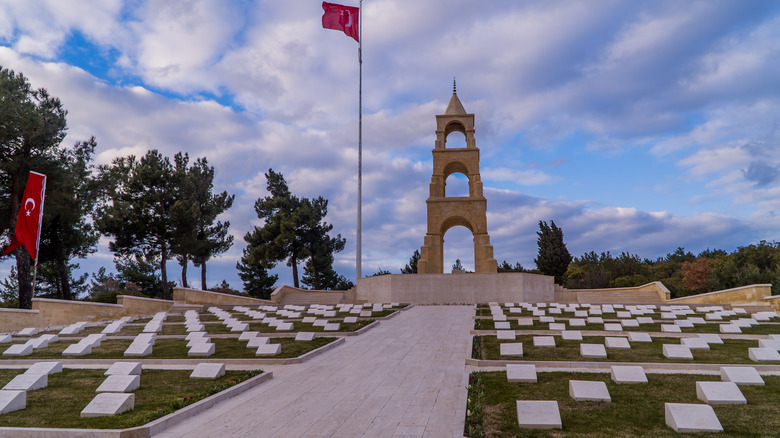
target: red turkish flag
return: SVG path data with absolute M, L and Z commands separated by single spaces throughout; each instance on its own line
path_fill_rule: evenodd
M 3 254 L 3 256 L 23 245 L 26 247 L 32 258 L 36 261 L 39 240 L 40 224 L 42 218 L 43 202 L 45 189 L 46 175 L 31 171 L 30 172 L 16 222 L 15 234 L 10 244 Z
M 347 35 L 359 42 L 359 8 L 324 2 L 322 4 L 324 12 L 322 19 L 323 28 L 343 31 Z

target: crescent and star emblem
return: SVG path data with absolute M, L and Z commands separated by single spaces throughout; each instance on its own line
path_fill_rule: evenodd
M 346 15 L 347 20 L 345 24 L 345 27 L 351 27 L 352 23 L 352 19 L 351 12 L 347 10 L 342 10 L 342 15 Z
M 24 209 L 26 214 L 26 216 L 30 216 L 32 212 L 35 208 L 35 201 L 31 198 L 27 198 L 25 201 L 24 205 Z M 32 204 L 32 205 L 28 210 L 28 204 Z

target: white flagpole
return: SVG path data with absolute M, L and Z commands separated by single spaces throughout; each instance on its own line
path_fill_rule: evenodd
M 357 285 L 358 279 L 362 277 L 362 256 L 361 252 L 362 240 L 362 42 L 363 38 L 362 29 L 362 0 L 359 0 L 359 46 L 358 50 L 359 64 L 359 127 L 358 160 L 357 218 L 356 260 L 356 279 L 355 284 Z
M 47 179 L 46 175 L 40 174 L 36 172 L 30 172 L 43 176 L 43 184 L 41 194 L 41 205 L 38 222 L 38 233 L 36 243 L 36 253 L 34 269 L 34 275 L 32 285 L 32 296 L 34 296 L 35 289 L 37 277 L 37 271 L 38 259 L 40 251 L 39 242 L 40 244 L 40 236 L 42 228 L 42 219 L 45 200 L 46 180 Z

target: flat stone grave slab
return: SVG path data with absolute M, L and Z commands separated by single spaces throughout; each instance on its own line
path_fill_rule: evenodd
M 214 354 L 215 350 L 215 344 L 211 343 L 197 343 L 190 348 L 187 353 L 188 357 L 208 357 Z
M 26 343 L 24 344 L 13 344 L 7 349 L 3 352 L 3 356 L 26 356 L 32 354 L 33 350 L 32 345 Z
M 768 348 L 749 348 L 748 351 L 750 359 L 755 362 L 776 361 L 780 361 L 780 353 L 776 350 Z
M 718 334 L 713 333 L 711 334 L 699 334 L 698 337 L 705 340 L 708 344 L 722 344 L 724 343 L 722 339 Z
M 692 338 L 681 338 L 681 344 L 688 346 L 692 350 L 710 350 L 709 344 L 704 339 L 697 337 Z
M 661 326 L 661 330 L 662 332 L 673 333 L 678 333 L 682 332 L 681 328 L 678 326 L 674 324 L 662 324 Z
M 8 413 L 26 408 L 26 391 L 8 390 L 0 390 L 0 414 Z
M 248 341 L 253 338 L 258 336 L 260 332 L 250 331 L 244 331 L 246 332 L 242 332 L 238 339 L 241 341 Z
M 215 379 L 224 375 L 225 373 L 225 364 L 219 363 L 199 363 L 194 369 L 189 378 Z
M 517 325 L 520 326 L 533 326 L 533 319 L 531 318 L 526 318 L 528 317 L 524 318 L 518 318 L 517 321 Z
M 493 321 L 498 322 L 503 322 L 507 321 L 507 316 L 502 313 L 500 314 L 493 314 L 492 317 Z
M 507 382 L 537 383 L 537 374 L 535 364 L 506 364 Z
M 575 330 L 565 330 L 561 332 L 561 335 L 563 340 L 576 340 L 580 341 L 583 339 L 582 336 L 581 331 Z
M 693 355 L 691 351 L 687 346 L 683 345 L 667 344 L 663 344 L 663 355 L 669 359 L 678 360 L 694 360 Z
M 676 320 L 673 324 L 681 328 L 693 328 L 694 324 L 690 321 L 686 320 Z
M 587 358 L 607 358 L 607 353 L 604 344 L 580 344 L 580 353 L 582 357 Z
M 604 330 L 607 331 L 622 331 L 623 329 L 622 325 L 619 323 L 605 323 L 604 326 Z
M 358 322 L 358 318 L 353 316 L 354 317 L 345 317 L 343 321 L 345 322 L 343 323 L 356 323 Z
M 555 337 L 551 336 L 533 336 L 533 343 L 534 347 L 556 347 L 555 341 Z
M 510 329 L 510 322 L 506 321 L 501 322 L 501 321 L 494 323 L 496 331 L 497 330 L 503 330 Z
M 12 340 L 12 335 L 8 334 L 0 334 L 0 343 L 10 343 Z
M 758 344 L 759 348 L 771 348 L 776 350 L 780 350 L 780 340 L 768 339 L 760 339 L 759 341 L 758 339 Z
M 649 333 L 643 332 L 628 332 L 628 338 L 630 342 L 652 342 L 652 339 Z
M 140 387 L 140 375 L 117 375 L 109 375 L 95 391 L 99 393 L 104 392 L 132 392 Z
M 639 322 L 637 320 L 633 319 L 627 319 L 622 321 L 621 322 L 622 326 L 625 327 L 637 327 L 639 326 Z
M 517 400 L 516 405 L 518 424 L 521 429 L 562 429 L 561 419 L 557 401 L 525 401 Z
M 570 327 L 585 327 L 586 325 L 586 320 L 581 318 L 573 318 L 568 321 Z
M 262 344 L 264 345 L 259 345 L 256 352 L 256 356 L 276 355 L 281 352 L 281 344 Z
M 108 334 L 116 334 L 120 332 L 123 328 L 125 324 L 124 322 L 120 321 L 114 321 L 107 325 L 101 332 L 101 333 Z
M 360 311 L 359 314 L 360 317 L 371 317 L 373 312 L 370 310 L 363 310 L 365 311 Z
M 28 344 L 32 346 L 33 350 L 47 347 L 49 343 L 49 339 L 42 336 L 37 338 L 27 341 Z
M 56 361 L 54 362 L 38 362 L 34 364 L 24 372 L 31 374 L 48 374 L 46 375 L 62 372 L 62 361 Z
M 38 334 L 40 329 L 36 328 L 24 328 L 17 333 L 18 336 L 34 336 Z
M 500 346 L 500 355 L 505 356 L 523 356 L 523 343 L 501 343 Z
M 719 329 L 720 333 L 729 334 L 737 334 L 742 333 L 741 329 L 739 326 L 731 324 L 720 324 Z
M 650 317 L 637 317 L 636 319 L 639 324 L 653 324 L 654 322 L 652 318 Z
M 544 317 L 540 317 L 539 319 L 541 323 L 553 323 L 555 322 L 555 318 L 554 317 L 546 316 L 542 316 Z
M 247 344 L 247 348 L 254 348 L 258 347 L 262 345 L 266 345 L 270 342 L 268 337 L 257 336 L 257 337 L 250 339 Z
M 741 404 L 747 404 L 747 401 L 735 383 L 731 382 L 718 382 L 704 381 L 702 382 L 696 382 L 696 390 L 698 399 L 710 405 Z
M 208 337 L 204 337 L 200 338 L 195 338 L 187 342 L 187 348 L 191 348 L 198 344 L 206 344 L 211 343 L 211 339 Z
M 124 351 L 123 355 L 127 357 L 141 357 L 150 355 L 152 352 L 153 344 L 147 343 L 138 343 L 134 342 Z
M 304 317 L 302 321 L 303 323 L 310 324 L 311 324 L 318 320 L 317 319 L 316 317 Z
M 720 370 L 721 380 L 727 382 L 732 382 L 738 385 L 753 385 L 762 386 L 766 384 L 755 368 L 751 367 L 721 367 Z
M 340 330 L 340 323 L 328 323 L 323 326 L 323 331 L 336 331 Z
M 617 318 L 625 319 L 630 318 L 632 317 L 631 312 L 627 311 L 617 311 L 616 314 Z
M 611 398 L 605 382 L 599 381 L 591 381 L 569 380 L 569 393 L 572 398 L 577 401 L 600 401 L 611 402 Z
M 276 328 L 277 331 L 289 331 L 293 330 L 293 323 L 291 322 L 282 322 L 277 325 Z
M 700 404 L 665 403 L 665 418 L 666 424 L 676 432 L 681 433 L 718 432 L 724 431 L 713 409 L 710 405 Z
M 587 323 L 594 324 L 602 324 L 605 322 L 604 321 L 602 317 L 587 317 L 586 319 Z
M 83 339 L 75 344 L 70 345 L 63 351 L 62 356 L 81 356 L 91 354 L 92 350 L 92 344 L 87 342 L 86 343 Z
M 316 327 L 318 327 L 316 326 L 323 327 L 330 322 L 329 321 L 324 319 L 318 319 L 311 324 Z
M 139 362 L 114 362 L 103 375 L 140 375 L 142 371 L 142 364 Z
M 134 394 L 130 393 L 100 393 L 82 410 L 80 416 L 84 418 L 104 416 L 113 416 L 133 409 L 134 405 Z
M 298 332 L 295 338 L 296 341 L 312 341 L 315 337 L 315 333 L 313 332 Z
M 605 337 L 605 347 L 607 348 L 626 349 L 630 349 L 631 347 L 627 338 L 623 337 Z
M 108 337 L 104 334 L 100 333 L 101 334 L 91 334 L 83 338 L 81 342 L 89 343 L 93 348 L 98 347 L 100 346 L 102 341 L 106 339 Z
M 566 324 L 562 323 L 550 323 L 549 326 L 549 330 L 556 330 L 561 331 L 566 330 Z
M 611 377 L 613 381 L 619 384 L 631 384 L 648 383 L 648 380 L 643 368 L 640 366 L 611 366 Z
M 189 341 L 195 338 L 201 338 L 206 337 L 209 335 L 205 332 L 200 331 L 196 332 L 191 332 L 186 335 L 185 340 Z M 254 332 L 249 332 L 252 333 Z
M 24 373 L 14 377 L 11 381 L 4 386 L 2 390 L 14 390 L 31 391 L 44 388 L 48 385 L 48 374 L 36 374 Z
M 497 330 L 496 333 L 497 339 L 502 340 L 514 340 L 516 339 L 516 335 L 514 331 L 512 330 Z

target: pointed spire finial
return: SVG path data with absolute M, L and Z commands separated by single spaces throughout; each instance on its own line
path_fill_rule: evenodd
M 453 77 L 453 94 L 456 94 L 456 79 L 457 78 Z

